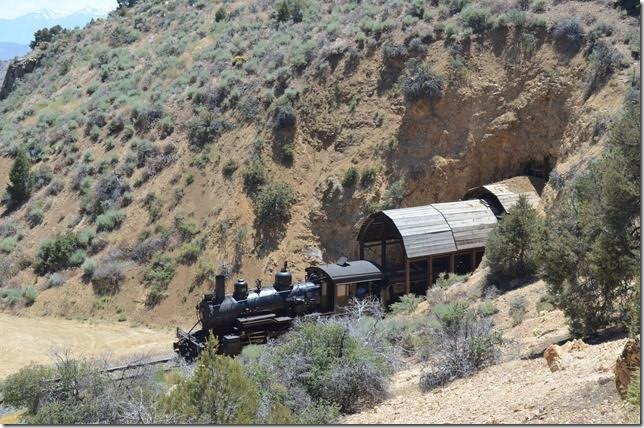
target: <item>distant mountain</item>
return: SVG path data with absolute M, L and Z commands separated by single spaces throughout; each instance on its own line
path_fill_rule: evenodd
M 47 9 L 42 10 L 17 17 L 13 19 L 0 19 L 0 42 L 7 42 L 26 45 L 33 39 L 33 35 L 36 30 L 57 25 L 70 29 L 76 27 L 82 27 L 93 19 L 107 16 L 107 12 L 103 10 L 91 8 L 88 8 L 66 15 Z
M 29 45 L 24 44 L 20 44 L 8 42 L 0 42 L 0 61 L 13 59 L 15 57 L 24 55 L 30 51 Z

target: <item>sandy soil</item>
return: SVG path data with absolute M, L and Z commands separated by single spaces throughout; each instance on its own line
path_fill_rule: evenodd
M 125 323 L 94 323 L 45 317 L 21 317 L 0 313 L 0 330 L 2 337 L 0 344 L 0 379 L 32 362 L 47 364 L 52 362 L 52 358 L 57 352 L 66 351 L 77 357 L 94 357 L 99 356 L 117 359 L 133 356 L 147 356 L 151 357 L 172 354 L 173 331 L 169 329 L 159 330 L 142 327 L 133 327 Z
M 489 423 L 563 423 L 590 424 L 639 423 L 639 417 L 631 412 L 617 394 L 612 370 L 614 363 L 626 340 L 623 339 L 562 353 L 563 371 L 551 372 L 542 358 L 531 360 L 514 360 L 488 368 L 469 378 L 457 380 L 443 387 L 427 393 L 420 392 L 418 380 L 423 368 L 417 365 L 398 373 L 394 378 L 390 398 L 371 410 L 346 417 L 343 423 L 432 424 L 449 423 L 466 424 Z

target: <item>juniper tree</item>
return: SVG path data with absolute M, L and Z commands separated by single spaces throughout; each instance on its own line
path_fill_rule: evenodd
M 9 175 L 10 181 L 7 187 L 7 192 L 9 196 L 10 205 L 15 207 L 20 205 L 29 199 L 33 186 L 33 177 L 30 171 L 30 162 L 24 150 L 18 149 L 15 160 Z
M 536 212 L 529 204 L 525 196 L 521 196 L 518 201 L 501 220 L 488 237 L 486 245 L 486 255 L 490 268 L 490 279 L 500 288 L 507 288 L 509 281 L 534 274 L 537 267 L 537 254 L 540 220 Z
M 639 309 L 639 301 L 633 303 L 633 298 L 639 285 L 640 197 L 640 169 L 639 142 L 640 127 L 639 102 L 627 103 L 623 113 L 612 130 L 608 153 L 592 165 L 586 173 L 578 177 L 563 190 L 558 203 L 547 220 L 541 258 L 543 262 L 543 276 L 556 303 L 564 312 L 569 320 L 571 331 L 577 335 L 583 335 L 611 325 L 630 324 L 631 314 Z M 631 325 L 631 330 L 637 330 L 636 326 Z

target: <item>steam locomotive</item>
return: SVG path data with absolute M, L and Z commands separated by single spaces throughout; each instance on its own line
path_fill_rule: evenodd
M 383 278 L 380 268 L 371 262 L 362 260 L 349 262 L 343 258 L 335 264 L 319 266 L 312 266 L 306 269 L 305 281 L 293 284 L 292 275 L 285 262 L 283 269 L 276 273 L 273 287 L 262 287 L 258 279 L 255 290 L 249 291 L 248 283 L 242 279 L 235 281 L 233 295 L 225 295 L 225 277 L 221 275 L 216 276 L 214 293 L 204 295 L 201 301 L 196 307 L 199 319 L 190 331 L 186 332 L 177 327 L 177 340 L 173 345 L 174 351 L 190 362 L 194 360 L 204 348 L 209 335 L 213 334 L 219 341 L 219 352 L 229 355 L 239 354 L 243 346 L 252 343 L 264 343 L 270 338 L 276 337 L 288 330 L 292 324 L 294 318 L 314 313 L 333 313 L 348 302 L 349 298 L 369 295 L 379 295 Z M 202 328 L 193 331 L 200 323 Z

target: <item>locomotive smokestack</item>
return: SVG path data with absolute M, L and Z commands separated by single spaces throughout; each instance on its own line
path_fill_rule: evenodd
M 215 280 L 215 301 L 218 303 L 222 303 L 225 298 L 225 276 L 223 275 L 216 275 Z

